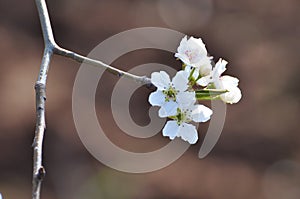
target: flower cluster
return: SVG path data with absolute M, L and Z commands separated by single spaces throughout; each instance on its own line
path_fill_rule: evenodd
M 180 137 L 191 144 L 197 143 L 198 137 L 198 133 L 196 128 L 192 123 L 204 122 L 208 121 L 213 113 L 211 109 L 203 105 L 199 104 L 199 100 L 215 99 L 219 99 L 227 103 L 236 103 L 240 100 L 242 95 L 238 85 L 239 80 L 237 78 L 225 75 L 226 76 L 221 76 L 226 69 L 227 61 L 220 59 L 213 67 L 212 62 L 212 58 L 208 54 L 204 44 L 200 38 L 197 39 L 193 37 L 188 38 L 185 36 L 180 43 L 180 44 L 175 55 L 176 58 L 182 61 L 182 70 L 178 71 L 176 75 L 171 80 L 168 74 L 163 71 L 152 73 L 151 78 L 152 84 L 157 87 L 156 91 L 150 94 L 149 101 L 151 105 L 160 107 L 159 112 L 159 117 L 171 119 L 166 124 L 162 131 L 163 135 L 168 137 L 172 140 L 176 137 Z

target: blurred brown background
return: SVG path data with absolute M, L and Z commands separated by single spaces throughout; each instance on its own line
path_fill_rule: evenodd
M 204 159 L 198 159 L 197 154 L 202 141 L 207 124 L 200 125 L 200 141 L 173 164 L 159 171 L 146 174 L 128 174 L 116 171 L 101 164 L 88 153 L 77 135 L 72 117 L 71 100 L 73 83 L 80 64 L 55 55 L 50 67 L 47 89 L 47 128 L 44 145 L 44 163 L 47 173 L 42 190 L 42 199 L 96 198 L 115 199 L 280 199 L 300 199 L 300 133 L 299 129 L 300 93 L 299 67 L 300 35 L 299 12 L 300 2 L 296 0 L 223 0 L 68 0 L 54 1 L 48 0 L 48 7 L 57 43 L 78 53 L 87 54 L 102 41 L 111 36 L 125 30 L 140 27 L 150 26 L 171 28 L 189 35 L 203 38 L 210 53 L 217 59 L 222 57 L 229 61 L 227 74 L 239 77 L 243 96 L 241 102 L 236 105 L 228 106 L 225 126 L 220 139 L 213 151 Z M 0 0 L 0 172 L 0 191 L 5 199 L 22 198 L 31 198 L 32 151 L 31 146 L 35 124 L 34 91 L 33 87 L 37 77 L 43 49 L 41 30 L 34 1 Z M 118 79 L 108 74 L 102 82 L 108 89 L 97 92 L 97 113 L 107 113 L 107 117 L 103 119 L 108 128 L 113 129 L 113 139 L 118 145 L 139 151 L 150 151 L 168 142 L 167 138 L 157 135 L 149 141 L 141 141 L 126 136 L 114 126 L 109 112 L 110 92 Z M 118 67 L 127 70 L 137 65 L 151 62 L 174 63 L 175 68 L 179 66 L 172 54 L 153 50 L 141 50 L 124 55 L 113 64 Z M 148 89 L 141 89 L 133 100 L 136 108 L 132 110 L 133 118 L 140 124 L 147 124 L 148 119 L 143 112 L 149 108 L 146 100 L 149 93 Z M 132 143 L 143 143 L 131 146 Z

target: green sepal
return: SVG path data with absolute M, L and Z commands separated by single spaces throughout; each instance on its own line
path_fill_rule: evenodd
M 197 90 L 195 91 L 196 95 L 196 99 L 199 100 L 213 100 L 220 99 L 220 95 L 225 93 L 229 91 L 221 89 L 200 89 L 202 90 Z

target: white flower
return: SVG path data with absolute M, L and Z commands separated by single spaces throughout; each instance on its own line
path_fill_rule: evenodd
M 219 96 L 221 97 L 221 98 L 224 102 L 232 104 L 232 103 L 236 103 L 241 99 L 242 95 L 240 90 L 238 87 L 239 80 L 237 78 L 230 76 L 221 76 L 221 75 L 226 69 L 227 61 L 220 59 L 219 59 L 212 71 L 211 70 L 210 74 L 204 77 L 200 78 L 197 82 L 198 84 L 202 86 L 206 86 L 211 83 L 213 84 L 215 88 L 219 89 L 223 89 L 229 91 Z
M 153 85 L 157 87 L 157 91 L 151 93 L 148 100 L 151 105 L 156 106 L 161 106 L 159 113 L 159 117 L 165 117 L 172 116 L 176 115 L 178 107 L 178 103 L 186 105 L 194 104 L 196 100 L 195 96 L 195 92 L 186 91 L 188 87 L 188 81 L 189 83 L 188 76 L 189 74 L 185 71 L 179 71 L 171 81 L 168 74 L 163 71 L 159 71 L 161 72 L 156 72 L 152 73 L 151 77 L 151 81 Z
M 224 76 L 220 77 L 220 79 L 221 84 L 220 85 L 220 89 L 224 89 L 229 91 L 219 96 L 221 97 L 221 98 L 224 102 L 232 104 L 235 103 L 239 102 L 242 96 L 241 91 L 238 87 L 238 83 L 239 81 L 237 78 L 229 76 Z
M 208 108 L 203 105 L 195 105 L 183 106 L 183 108 L 180 104 L 178 110 L 177 108 L 177 113 L 175 117 L 171 117 L 175 120 L 168 121 L 165 126 L 163 130 L 163 136 L 167 136 L 168 137 L 172 140 L 176 137 L 180 137 L 185 141 L 189 142 L 190 144 L 194 144 L 196 143 L 198 139 L 198 135 L 197 130 L 195 126 L 189 123 L 193 121 L 196 122 L 205 122 L 209 120 L 211 115 L 212 115 L 212 110 Z
M 188 68 L 194 67 L 196 69 L 193 76 L 197 76 L 196 79 L 200 73 L 201 77 L 202 76 L 208 75 L 212 69 L 211 62 L 212 57 L 208 57 L 207 55 L 207 51 L 203 42 L 200 37 L 197 39 L 191 36 L 188 40 L 186 35 L 181 41 L 179 46 L 177 50 L 178 51 L 175 55 L 175 57 L 179 58 Z

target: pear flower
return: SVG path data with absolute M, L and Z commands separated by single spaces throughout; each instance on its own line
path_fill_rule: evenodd
M 230 76 L 224 75 L 226 76 L 221 76 L 221 75 L 226 69 L 227 61 L 220 59 L 219 59 L 212 71 L 211 70 L 210 74 L 204 77 L 200 78 L 197 82 L 199 85 L 204 86 L 208 86 L 206 85 L 211 84 L 217 89 L 223 89 L 229 91 L 225 93 L 220 95 L 220 97 L 224 102 L 229 103 L 231 104 L 236 103 L 241 99 L 242 95 L 240 90 L 238 87 L 239 80 L 237 78 Z
M 165 125 L 162 131 L 163 136 L 168 137 L 172 140 L 178 137 L 191 144 L 195 144 L 198 139 L 198 132 L 195 123 L 204 122 L 208 121 L 213 113 L 211 109 L 198 103 L 196 99 L 200 100 L 215 99 L 218 97 L 226 103 L 236 103 L 241 99 L 242 95 L 240 90 L 238 87 L 239 80 L 237 78 L 229 76 L 222 76 L 226 69 L 227 61 L 220 59 L 212 68 L 212 57 L 209 56 L 204 43 L 200 38 L 189 37 L 185 36 L 181 41 L 177 49 L 177 53 L 175 53 L 175 57 L 182 61 L 182 70 L 176 73 L 175 77 L 173 77 L 172 81 L 167 73 L 163 71 L 152 73 L 151 78 L 152 84 L 157 87 L 156 91 L 150 94 L 148 100 L 151 105 L 160 107 L 159 112 L 159 117 L 166 117 L 169 119 Z
M 160 106 L 159 113 L 159 117 L 166 117 L 173 116 L 177 114 L 177 110 L 179 106 L 178 104 L 189 105 L 195 103 L 196 100 L 195 96 L 195 92 L 186 91 L 188 88 L 188 84 L 189 80 L 188 79 L 189 74 L 185 71 L 179 71 L 174 77 L 171 82 L 169 75 L 165 71 L 156 72 L 152 73 L 151 77 L 151 81 L 153 85 L 157 87 L 156 91 L 150 94 L 149 99 L 149 103 L 154 106 Z
M 186 69 L 189 70 L 195 68 L 194 74 L 193 75 L 195 79 L 197 79 L 199 75 L 204 76 L 208 75 L 212 69 L 211 61 L 212 57 L 208 57 L 207 52 L 205 45 L 201 39 L 201 38 L 195 39 L 197 38 L 191 37 L 188 40 L 187 37 L 186 35 L 181 41 L 179 46 L 177 50 L 178 52 L 174 56 L 178 58 L 186 65 Z
M 177 110 L 177 114 L 173 117 L 171 117 L 173 120 L 168 121 L 163 129 L 163 136 L 167 136 L 168 137 L 172 140 L 176 137 L 180 137 L 185 141 L 189 142 L 190 144 L 194 144 L 197 142 L 198 138 L 198 133 L 196 127 L 192 124 L 189 123 L 192 122 L 205 122 L 209 120 L 211 115 L 212 115 L 212 110 L 208 108 L 203 105 L 196 105 L 192 104 L 188 106 L 183 105 L 179 103 L 179 107 Z

